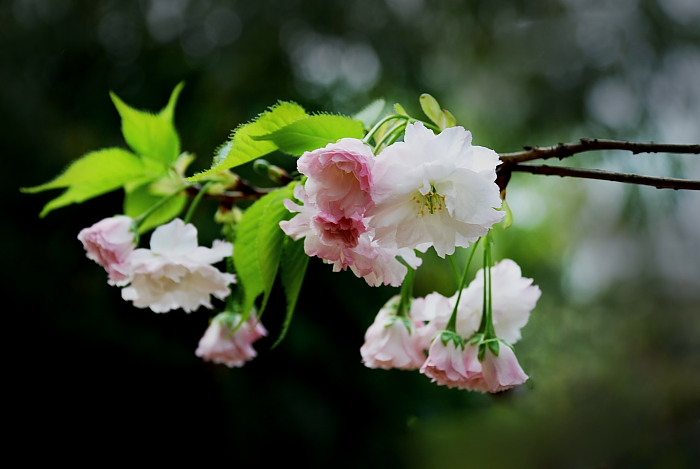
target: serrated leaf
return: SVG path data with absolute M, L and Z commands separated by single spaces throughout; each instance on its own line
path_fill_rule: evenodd
M 110 96 L 122 119 L 122 133 L 127 143 L 138 155 L 159 162 L 164 168 L 176 160 L 180 153 L 180 140 L 174 125 L 174 109 L 181 90 L 184 85 L 181 83 L 176 86 L 171 95 L 168 103 L 160 113 L 156 114 L 146 111 L 137 110 L 128 105 L 114 93 L 110 91 Z
M 124 201 L 124 213 L 132 218 L 136 218 L 143 214 L 165 197 L 170 196 L 167 194 L 159 193 L 153 190 L 156 183 L 148 184 L 138 186 L 127 191 Z M 174 197 L 157 209 L 152 212 L 139 226 L 139 233 L 144 233 L 152 229 L 169 222 L 180 214 L 183 210 L 186 204 L 188 198 L 184 193 L 183 195 Z
M 308 264 L 310 258 L 306 253 L 304 249 L 304 240 L 302 239 L 295 241 L 290 238 L 286 238 L 280 268 L 280 279 L 285 292 L 286 300 L 286 310 L 285 319 L 280 333 L 272 348 L 276 347 L 284 338 L 291 323 L 301 289 Z
M 357 113 L 353 117 L 353 119 L 360 121 L 364 124 L 366 129 L 370 129 L 379 119 L 383 112 L 386 105 L 385 99 L 377 99 L 372 102 Z
M 268 154 L 279 149 L 273 141 L 252 139 L 252 135 L 260 135 L 269 134 L 298 120 L 308 117 L 308 115 L 300 105 L 290 102 L 280 102 L 249 123 L 239 126 L 233 133 L 231 139 L 220 147 L 217 151 L 211 168 L 187 179 L 191 181 L 196 181 L 220 171 L 241 165 Z
M 43 209 L 40 215 L 42 218 L 52 210 L 74 203 L 79 203 L 119 188 L 134 181 L 142 181 L 144 177 L 148 177 L 143 162 L 134 154 L 126 150 L 118 148 L 108 148 L 89 153 L 70 164 L 63 173 L 48 183 L 28 188 L 21 188 L 23 192 L 34 193 L 57 188 L 68 188 L 63 194 L 49 202 Z
M 364 123 L 346 116 L 323 114 L 318 114 L 292 123 L 274 132 L 263 135 L 253 137 L 254 139 L 273 142 L 280 151 L 297 156 L 301 155 L 306 151 L 314 150 L 335 142 L 342 138 L 362 138 L 364 134 Z
M 278 189 L 266 195 L 257 201 L 246 210 L 238 226 L 234 248 L 234 254 L 233 259 L 239 282 L 244 290 L 243 312 L 250 310 L 258 296 L 264 293 L 263 303 L 259 313 L 262 314 L 276 277 L 284 244 L 285 236 L 278 223 L 288 218 L 292 215 L 284 206 L 283 201 L 288 198 L 292 198 L 292 183 L 284 188 Z

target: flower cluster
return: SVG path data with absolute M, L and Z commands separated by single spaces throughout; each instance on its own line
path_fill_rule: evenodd
M 435 292 L 413 300 L 408 315 L 399 316 L 399 299 L 395 296 L 382 308 L 367 331 L 361 353 L 363 363 L 370 368 L 393 368 L 418 370 L 440 385 L 484 392 L 498 392 L 523 383 L 528 379 L 520 366 L 511 346 L 520 339 L 520 329 L 527 323 L 530 313 L 542 293 L 531 279 L 522 277 L 520 268 L 513 260 L 505 259 L 491 268 L 493 311 L 493 324 L 497 339 L 485 339 L 481 330 L 484 275 L 484 269 L 480 270 L 468 287 L 449 298 Z M 454 331 L 449 330 L 449 321 L 456 306 L 457 312 Z
M 397 257 L 415 269 L 422 262 L 415 253 L 433 247 L 441 257 L 454 253 L 455 247 L 466 247 L 489 231 L 505 214 L 498 210 L 501 204 L 495 171 L 499 162 L 498 155 L 490 149 L 471 145 L 471 133 L 461 127 L 450 128 L 437 135 L 420 123 L 407 125 L 404 141 L 392 144 L 376 156 L 368 145 L 357 139 L 347 138 L 301 156 L 296 167 L 307 178 L 305 184 L 295 187 L 295 197 L 300 203 L 287 200 L 286 207 L 297 214 L 291 220 L 279 223 L 283 230 L 294 239 L 304 238 L 305 252 L 310 256 L 316 256 L 333 265 L 334 271 L 349 269 L 372 286 L 383 285 L 400 286 L 408 270 Z
M 527 380 L 511 349 L 541 293 L 509 259 L 491 268 L 490 248 L 484 250 L 483 271 L 465 288 L 467 266 L 457 294 L 450 298 L 434 293 L 423 298 L 412 299 L 415 273 L 429 249 L 442 259 L 487 237 L 492 227 L 505 217 L 495 171 L 502 161 L 494 150 L 472 144 L 472 135 L 430 95 L 422 94 L 419 100 L 427 121 L 414 118 L 399 103 L 386 115 L 374 104 L 353 117 L 323 113 L 309 113 L 296 103 L 282 101 L 232 132 L 230 139 L 217 149 L 211 168 L 188 177 L 186 171 L 194 156 L 182 150 L 174 122 L 174 108 L 183 85 L 177 85 L 166 106 L 158 113 L 142 112 L 110 94 L 122 120 L 122 135 L 130 148 L 107 148 L 85 154 L 54 180 L 21 190 L 32 193 L 61 187 L 67 191 L 46 205 L 41 214 L 115 190 L 125 190 L 125 215 L 103 219 L 77 235 L 89 257 L 106 270 L 109 284 L 121 288 L 121 298 L 160 314 L 182 308 L 187 314 L 203 307 L 213 309 L 214 298 L 227 302 L 222 312 L 214 315 L 194 354 L 206 360 L 239 368 L 258 354 L 252 345 L 268 333 L 260 321 L 272 293 L 282 286 L 287 312 L 277 343 L 284 337 L 300 296 L 308 260 L 303 254 L 319 258 L 336 272 L 349 270 L 369 285 L 401 287 L 401 293 L 385 304 L 368 330 L 360 352 L 365 365 L 371 368 L 416 369 L 445 386 L 494 392 Z M 188 222 L 204 199 L 219 205 L 214 218 L 226 240 L 215 240 L 211 247 L 199 246 L 197 228 Z M 292 174 L 262 158 L 278 151 L 296 157 L 297 172 Z M 276 186 L 255 185 L 232 170 L 247 163 Z M 152 229 L 149 248 L 139 247 L 138 234 Z M 179 216 L 191 196 L 184 221 Z M 225 270 L 214 266 L 228 257 Z
M 155 312 L 161 313 L 180 308 L 190 313 L 202 306 L 212 308 L 210 295 L 223 299 L 231 293 L 228 285 L 235 282 L 235 275 L 217 270 L 212 264 L 232 255 L 233 247 L 229 242 L 216 240 L 211 248 L 198 246 L 196 227 L 177 218 L 170 222 L 157 228 L 151 235 L 150 249 L 136 249 L 134 220 L 125 216 L 116 216 L 101 221 L 81 231 L 78 237 L 87 251 L 87 256 L 105 268 L 109 275 L 109 284 L 122 286 L 122 297 L 140 308 L 149 308 Z

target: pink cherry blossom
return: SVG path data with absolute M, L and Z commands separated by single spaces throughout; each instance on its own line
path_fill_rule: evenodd
M 432 382 L 452 388 L 470 389 L 467 384 L 483 371 L 478 358 L 478 347 L 470 344 L 458 344 L 456 339 L 451 338 L 444 340 L 444 332 L 436 336 L 431 345 L 425 362 L 420 369 L 420 372 L 431 378 Z
M 374 162 L 374 155 L 370 147 L 360 140 L 352 138 L 344 138 L 323 148 L 304 153 L 299 159 L 297 163 L 298 170 L 309 177 L 305 184 L 306 192 L 315 205 L 319 207 L 320 211 L 330 213 L 336 216 L 352 216 L 358 214 L 363 217 L 365 213 L 373 204 L 372 193 L 373 184 L 372 177 L 372 169 Z
M 414 333 L 415 328 L 410 318 L 400 317 L 396 315 L 400 299 L 398 295 L 393 297 L 381 308 L 374 321 L 365 334 L 365 341 L 360 351 L 364 364 L 370 368 L 376 368 L 389 369 L 394 368 L 408 370 L 420 368 L 425 360 L 423 350 Z
M 267 335 L 267 331 L 254 314 L 239 327 L 237 327 L 242 317 L 240 314 L 224 312 L 214 317 L 201 339 L 195 352 L 197 356 L 212 362 L 226 365 L 230 367 L 241 367 L 246 362 L 254 358 L 257 354 L 252 344 L 259 339 Z
M 373 232 L 367 231 L 366 220 L 358 212 L 349 217 L 339 213 L 323 212 L 311 199 L 304 186 L 296 186 L 294 194 L 300 205 L 288 199 L 284 202 L 287 209 L 298 213 L 291 220 L 280 222 L 280 226 L 286 234 L 296 240 L 304 238 L 304 248 L 307 255 L 318 257 L 333 265 L 333 270 L 336 272 L 350 268 L 355 275 L 364 279 L 371 286 L 387 285 L 400 286 L 407 272 L 407 267 L 397 260 L 397 256 L 401 256 L 408 264 L 415 268 L 421 264 L 422 260 L 416 256 L 412 249 L 388 248 L 380 245 L 372 240 Z
M 510 346 L 501 342 L 498 356 L 494 355 L 491 350 L 487 347 L 482 364 L 484 379 L 487 386 L 487 390 L 492 393 L 503 391 L 524 383 L 529 378 L 524 372 L 520 365 L 514 352 Z
M 418 339 L 423 349 L 427 350 L 430 346 L 437 333 L 445 329 L 454 306 L 450 298 L 444 296 L 437 292 L 433 292 L 424 297 L 414 299 L 411 306 L 411 316 L 418 326 L 416 333 Z
M 125 216 L 116 216 L 104 219 L 91 226 L 80 231 L 78 238 L 82 243 L 87 253 L 87 257 L 105 268 L 109 276 L 108 283 L 111 285 L 124 286 L 130 281 L 131 267 L 129 256 L 135 248 L 135 239 L 134 222 L 132 218 Z
M 212 308 L 210 295 L 223 299 L 230 294 L 229 284 L 235 282 L 235 275 L 220 271 L 211 265 L 233 254 L 233 247 L 231 243 L 218 240 L 214 241 L 212 248 L 198 246 L 196 228 L 190 224 L 185 224 L 181 219 L 175 219 L 169 223 L 159 227 L 153 232 L 150 242 L 151 249 L 136 249 L 130 256 L 132 275 L 131 285 L 122 289 L 122 297 L 133 302 L 136 307 L 143 308 L 149 307 L 152 311 L 160 313 L 180 308 L 188 312 L 194 311 L 201 306 Z
M 498 356 L 494 355 L 489 347 L 485 347 L 485 351 L 483 359 L 481 362 L 481 372 L 473 374 L 470 378 L 463 383 L 463 389 L 484 392 L 494 393 L 503 391 L 524 383 L 529 378 L 522 369 L 511 347 L 500 341 Z

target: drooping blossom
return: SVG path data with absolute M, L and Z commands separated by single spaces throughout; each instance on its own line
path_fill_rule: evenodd
M 503 391 L 524 383 L 529 378 L 522 369 L 511 347 L 505 343 L 499 340 L 499 352 L 497 356 L 486 344 L 475 344 L 467 341 L 461 346 L 459 340 L 445 339 L 440 335 L 435 338 L 429 350 L 428 357 L 420 371 L 438 384 L 465 390 L 494 393 Z M 478 358 L 480 346 L 485 348 L 482 360 Z M 446 333 L 448 337 L 455 333 Z
M 239 328 L 238 326 L 243 316 L 237 313 L 223 312 L 214 317 L 201 339 L 195 352 L 197 356 L 209 361 L 220 364 L 224 364 L 229 367 L 240 367 L 258 355 L 252 345 L 257 340 L 267 335 L 267 331 L 253 313 Z
M 344 138 L 335 143 L 329 144 L 325 147 L 309 152 L 304 153 L 298 160 L 297 167 L 300 173 L 308 176 L 305 186 L 306 193 L 321 212 L 332 214 L 335 218 L 348 217 L 358 214 L 362 217 L 373 204 L 373 192 L 372 169 L 374 162 L 374 155 L 370 147 L 360 140 L 353 138 Z
M 521 329 L 527 324 L 530 315 L 541 295 L 540 287 L 533 285 L 533 279 L 522 276 L 521 268 L 512 259 L 504 259 L 491 267 L 491 284 L 493 319 L 496 336 L 511 344 L 516 343 L 521 337 Z M 476 274 L 474 279 L 462 293 L 457 317 L 461 320 L 458 325 L 458 332 L 466 337 L 472 335 L 478 328 L 483 305 L 484 269 L 480 269 Z
M 482 372 L 482 366 L 478 359 L 478 346 L 467 343 L 455 333 L 444 331 L 435 336 L 429 349 L 427 358 L 419 371 L 430 378 L 432 382 L 452 388 L 470 389 L 467 384 Z
M 91 226 L 80 231 L 78 238 L 82 243 L 86 251 L 87 257 L 105 268 L 109 276 L 108 281 L 109 285 L 123 286 L 129 282 L 131 270 L 129 256 L 135 248 L 135 241 L 134 220 L 127 216 L 114 216 L 100 221 Z
M 487 233 L 492 226 L 503 218 L 504 212 L 497 210 L 501 205 L 495 170 L 500 161 L 498 155 L 492 150 L 471 144 L 472 138 L 471 133 L 462 127 L 450 127 L 436 135 L 419 122 L 407 126 L 404 141 L 395 143 L 385 149 L 377 156 L 373 170 L 374 182 L 374 206 L 367 214 L 370 218 L 369 226 L 375 230 L 375 238 L 380 244 L 392 247 L 418 249 L 424 251 L 432 245 L 440 257 L 454 253 L 456 246 L 465 247 Z
M 425 356 L 419 340 L 415 334 L 415 326 L 410 317 L 402 317 L 397 315 L 400 298 L 398 295 L 393 297 L 381 308 L 374 321 L 365 334 L 365 341 L 360 350 L 363 362 L 368 368 L 376 368 L 389 369 L 394 368 L 408 370 L 420 368 L 425 360 Z
M 150 249 L 135 249 L 130 257 L 132 273 L 131 285 L 122 289 L 122 297 L 133 302 L 136 307 L 143 308 L 148 307 L 155 312 L 161 313 L 180 308 L 188 312 L 194 311 L 201 306 L 212 308 L 211 295 L 222 300 L 230 294 L 229 284 L 235 282 L 235 275 L 217 270 L 212 264 L 232 255 L 233 247 L 231 243 L 219 240 L 214 241 L 212 248 L 198 246 L 197 229 L 191 224 L 186 224 L 180 219 L 175 219 L 169 223 L 158 227 L 151 236 Z
M 433 292 L 424 297 L 415 298 L 412 303 L 411 308 L 411 316 L 418 326 L 416 333 L 422 349 L 427 350 L 438 332 L 445 330 L 454 306 L 453 301 L 437 292 Z
M 509 389 L 524 383 L 529 378 L 522 369 L 512 348 L 501 341 L 498 356 L 494 355 L 492 351 L 487 347 L 482 361 L 483 379 L 474 379 L 472 383 L 472 389 L 484 392 L 489 392 L 494 393 Z
M 521 329 L 527 324 L 531 312 L 534 308 L 541 294 L 539 287 L 533 284 L 533 279 L 523 277 L 519 266 L 512 259 L 504 259 L 491 267 L 492 305 L 495 335 L 511 344 L 516 343 L 521 337 Z M 474 280 L 462 291 L 456 321 L 456 332 L 463 337 L 470 337 L 476 333 L 480 325 L 483 308 L 483 284 L 484 272 L 481 268 L 476 274 Z M 434 292 L 423 300 L 416 299 L 416 303 L 430 299 L 430 307 L 422 308 L 413 316 L 425 322 L 434 331 L 445 330 L 457 300 L 457 293 L 448 299 Z

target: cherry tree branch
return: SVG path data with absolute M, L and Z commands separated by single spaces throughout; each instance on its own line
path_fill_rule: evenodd
M 503 153 L 499 155 L 503 163 L 497 168 L 497 184 L 504 193 L 513 171 L 547 175 L 557 175 L 563 177 L 573 177 L 613 181 L 634 184 L 645 185 L 662 188 L 700 190 L 700 181 L 660 177 L 654 177 L 623 173 L 619 173 L 590 169 L 583 169 L 537 165 L 523 165 L 519 163 L 540 159 L 544 160 L 552 158 L 562 159 L 584 152 L 603 150 L 616 150 L 629 151 L 635 154 L 642 153 L 657 153 L 700 154 L 700 144 L 676 144 L 646 143 L 601 139 L 590 139 L 586 138 L 574 143 L 560 143 L 554 146 L 542 147 L 525 147 L 524 151 L 509 153 Z
M 585 169 L 539 165 L 535 165 L 514 164 L 508 166 L 508 172 L 525 172 L 533 174 L 550 175 L 554 175 L 562 177 L 571 177 L 604 180 L 641 185 L 652 186 L 661 189 L 675 189 L 700 190 L 700 181 L 674 178 L 658 177 L 653 177 L 633 174 L 612 172 L 592 169 Z
M 503 153 L 499 155 L 504 164 L 515 164 L 540 159 L 557 158 L 561 159 L 585 152 L 603 150 L 617 150 L 630 151 L 635 154 L 644 153 L 700 154 L 700 144 L 677 144 L 645 143 L 603 139 L 597 139 L 583 138 L 579 142 L 567 143 L 560 143 L 554 146 L 542 147 L 534 147 L 526 146 L 524 151 L 509 153 Z

